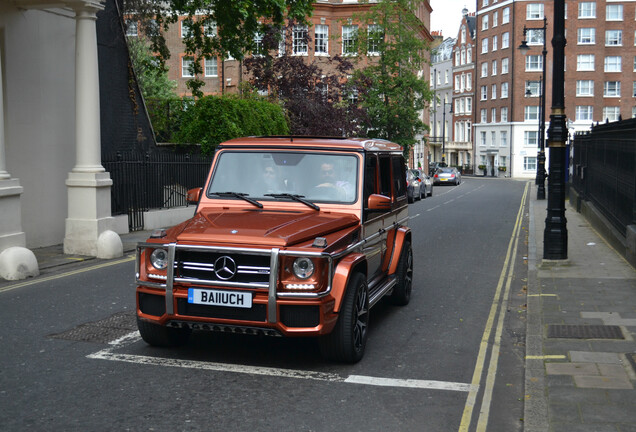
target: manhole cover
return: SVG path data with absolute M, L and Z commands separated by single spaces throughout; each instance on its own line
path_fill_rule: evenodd
M 62 333 L 49 335 L 51 338 L 75 341 L 80 341 L 100 343 L 107 343 L 125 335 L 137 329 L 136 322 L 136 316 L 134 312 L 120 312 L 102 320 L 83 324 Z
M 547 337 L 550 338 L 561 338 L 584 339 L 625 339 L 619 326 L 611 325 L 549 325 Z

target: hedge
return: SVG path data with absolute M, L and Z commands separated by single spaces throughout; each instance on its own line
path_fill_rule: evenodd
M 248 136 L 285 135 L 289 134 L 289 127 L 282 107 L 258 98 L 243 99 L 233 96 L 207 96 L 199 99 L 192 105 L 187 107 L 183 115 L 179 131 L 174 134 L 175 140 L 183 144 L 199 144 L 204 154 L 212 153 L 218 144 L 233 138 Z

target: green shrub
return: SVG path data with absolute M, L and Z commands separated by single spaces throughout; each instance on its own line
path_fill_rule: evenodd
M 259 98 L 242 99 L 234 96 L 208 96 L 198 99 L 194 104 L 185 110 L 181 119 L 180 130 L 174 134 L 175 141 L 182 144 L 199 144 L 204 154 L 211 154 L 218 144 L 230 139 L 246 136 L 275 135 L 284 135 L 289 134 L 289 128 L 282 107 Z

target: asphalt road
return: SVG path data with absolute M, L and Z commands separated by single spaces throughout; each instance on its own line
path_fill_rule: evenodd
M 523 427 L 523 372 L 525 349 L 525 289 L 527 245 L 527 210 L 522 205 L 527 182 L 499 179 L 466 178 L 460 186 L 435 187 L 433 196 L 410 205 L 415 266 L 413 298 L 407 307 L 396 307 L 381 301 L 371 312 L 370 335 L 364 359 L 356 365 L 325 364 L 312 340 L 205 334 L 195 334 L 187 346 L 177 349 L 152 349 L 139 340 L 134 322 L 134 262 L 129 259 L 91 262 L 62 268 L 21 284 L 3 282 L 0 286 L 0 429 L 8 431 L 337 431 L 521 431 Z

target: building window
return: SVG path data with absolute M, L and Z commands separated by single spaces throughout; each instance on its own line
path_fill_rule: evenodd
M 539 106 L 526 106 L 524 110 L 524 120 L 529 121 L 535 121 L 539 120 Z
M 595 28 L 579 28 L 577 32 L 577 43 L 580 45 L 591 45 L 595 44 Z
M 604 62 L 604 72 L 621 72 L 621 64 L 622 60 L 621 56 L 606 56 Z
M 488 46 L 489 42 L 488 38 L 484 38 L 482 41 L 482 53 L 488 53 Z
M 358 25 L 344 25 L 342 28 L 342 53 L 345 55 L 356 55 L 356 45 L 357 41 Z
M 492 49 L 492 51 L 496 51 L 498 48 L 498 36 L 493 36 Z
M 544 34 L 543 29 L 529 29 L 528 28 L 526 38 L 527 36 L 527 44 L 530 45 L 543 45 L 544 41 Z
M 480 146 L 486 146 L 486 132 L 480 132 Z
M 493 60 L 492 62 L 491 71 L 492 76 L 496 76 L 497 74 L 497 60 Z
M 541 3 L 531 3 L 526 6 L 526 20 L 538 20 L 544 18 L 544 5 Z
M 488 15 L 484 15 L 482 18 L 482 26 L 481 30 L 483 31 L 488 30 L 489 26 L 489 17 Z
M 636 118 L 636 106 L 635 106 L 633 107 L 632 108 L 632 118 Z
M 578 4 L 578 18 L 582 19 L 589 18 L 596 18 L 596 2 L 582 2 Z
M 543 69 L 543 57 L 540 55 L 527 55 L 526 57 L 525 68 L 526 72 L 537 71 L 542 71 Z
M 605 45 L 608 46 L 622 46 L 622 30 L 607 30 L 605 33 Z
M 466 50 L 464 49 L 461 50 L 460 60 L 460 64 L 463 65 L 466 63 Z
M 194 77 L 192 70 L 193 63 L 193 59 L 190 57 L 182 57 L 182 77 Z
M 508 108 L 506 107 L 502 107 L 500 110 L 500 118 L 502 123 L 508 121 Z
M 466 28 L 467 27 L 463 26 L 461 28 L 461 44 L 465 44 L 466 42 Z
M 607 5 L 606 6 L 606 21 L 622 21 L 623 19 L 623 5 L 619 4 L 609 4 Z
M 208 37 L 216 37 L 218 32 L 218 31 L 216 23 L 217 22 L 209 21 L 204 24 L 204 34 Z M 261 38 L 262 40 L 262 35 Z
M 502 49 L 505 49 L 509 47 L 509 41 L 510 37 L 509 36 L 509 32 L 504 32 L 502 35 Z
M 581 54 L 577 56 L 577 71 L 594 71 L 594 64 L 595 58 L 594 54 Z
M 125 21 L 126 27 L 126 36 L 131 37 L 137 37 L 138 35 L 138 22 L 135 20 L 127 20 Z
M 466 73 L 466 89 L 467 91 L 471 91 L 472 89 L 472 73 L 468 73 L 467 75 Z
M 594 95 L 594 80 L 577 80 L 576 87 L 576 97 L 588 97 Z
M 491 131 L 491 145 L 492 147 L 496 146 L 496 133 L 495 131 Z
M 527 81 L 526 82 L 526 91 L 525 96 L 528 97 L 539 97 L 541 89 L 541 81 L 529 80 Z
M 497 116 L 496 115 L 496 108 L 492 108 L 491 111 L 491 123 L 495 123 L 496 121 Z
M 612 122 L 618 121 L 620 116 L 620 107 L 604 107 L 603 110 L 603 121 L 607 121 Z
M 575 113 L 575 120 L 578 121 L 592 121 L 593 119 L 593 106 L 576 106 Z
M 293 28 L 293 38 L 292 43 L 293 55 L 308 55 L 308 30 L 307 26 L 299 25 L 295 25 Z
M 180 35 L 181 33 L 181 38 L 186 38 L 191 36 L 192 34 L 191 23 L 192 25 L 191 21 L 187 20 L 182 20 L 181 23 L 181 30 Z
M 460 53 L 459 51 L 455 51 L 455 66 L 460 66 Z
M 481 100 L 487 100 L 487 86 L 481 86 Z
M 532 131 L 524 131 L 524 146 L 531 147 L 537 147 L 538 143 L 538 133 L 537 129 Z
M 488 75 L 488 64 L 487 62 L 483 62 L 481 66 L 481 77 L 487 77 Z
M 480 117 L 481 123 L 486 123 L 487 121 L 487 110 L 485 109 L 481 109 L 480 112 Z
M 206 77 L 217 77 L 218 75 L 217 58 L 206 58 L 205 61 L 205 68 L 204 72 Z
M 472 61 L 472 48 L 470 45 L 467 47 L 466 56 L 466 61 L 469 65 Z
M 492 26 L 493 28 L 497 26 L 498 24 L 498 18 L 499 14 L 498 11 L 494 11 L 496 12 L 493 12 L 493 19 Z
M 500 145 L 501 147 L 505 147 L 509 144 L 506 143 L 508 142 L 507 137 L 507 131 L 501 131 L 500 134 Z M 503 157 L 504 159 L 505 161 L 505 157 Z
M 376 24 L 372 24 L 368 26 L 368 55 L 380 55 L 381 44 L 384 39 L 384 34 L 383 30 L 381 26 Z
M 606 81 L 604 84 L 604 97 L 620 97 L 621 93 L 621 82 L 619 81 Z
M 509 83 L 505 82 L 501 84 L 501 98 L 503 99 L 508 98 L 508 93 L 509 89 L 508 84 Z
M 523 169 L 526 171 L 536 171 L 537 166 L 536 165 L 536 157 L 524 157 L 523 164 Z
M 497 84 L 492 84 L 491 89 L 491 99 L 496 99 L 497 95 Z
M 636 81 L 634 81 L 633 84 L 633 91 L 632 93 L 635 98 L 636 96 Z
M 315 55 L 328 55 L 329 26 L 325 25 L 315 25 Z
M 507 7 L 503 9 L 502 16 L 502 24 L 506 24 L 510 22 L 510 9 L 511 8 Z
M 472 99 L 471 97 L 467 97 L 465 100 L 465 110 L 466 114 L 470 114 L 472 111 Z
M 256 33 L 254 37 L 254 46 L 253 55 L 256 56 L 261 56 L 265 54 L 264 50 L 263 39 L 263 35 L 260 33 Z
M 507 58 L 503 58 L 501 61 L 501 73 L 503 74 L 507 74 L 509 71 L 509 59 Z

